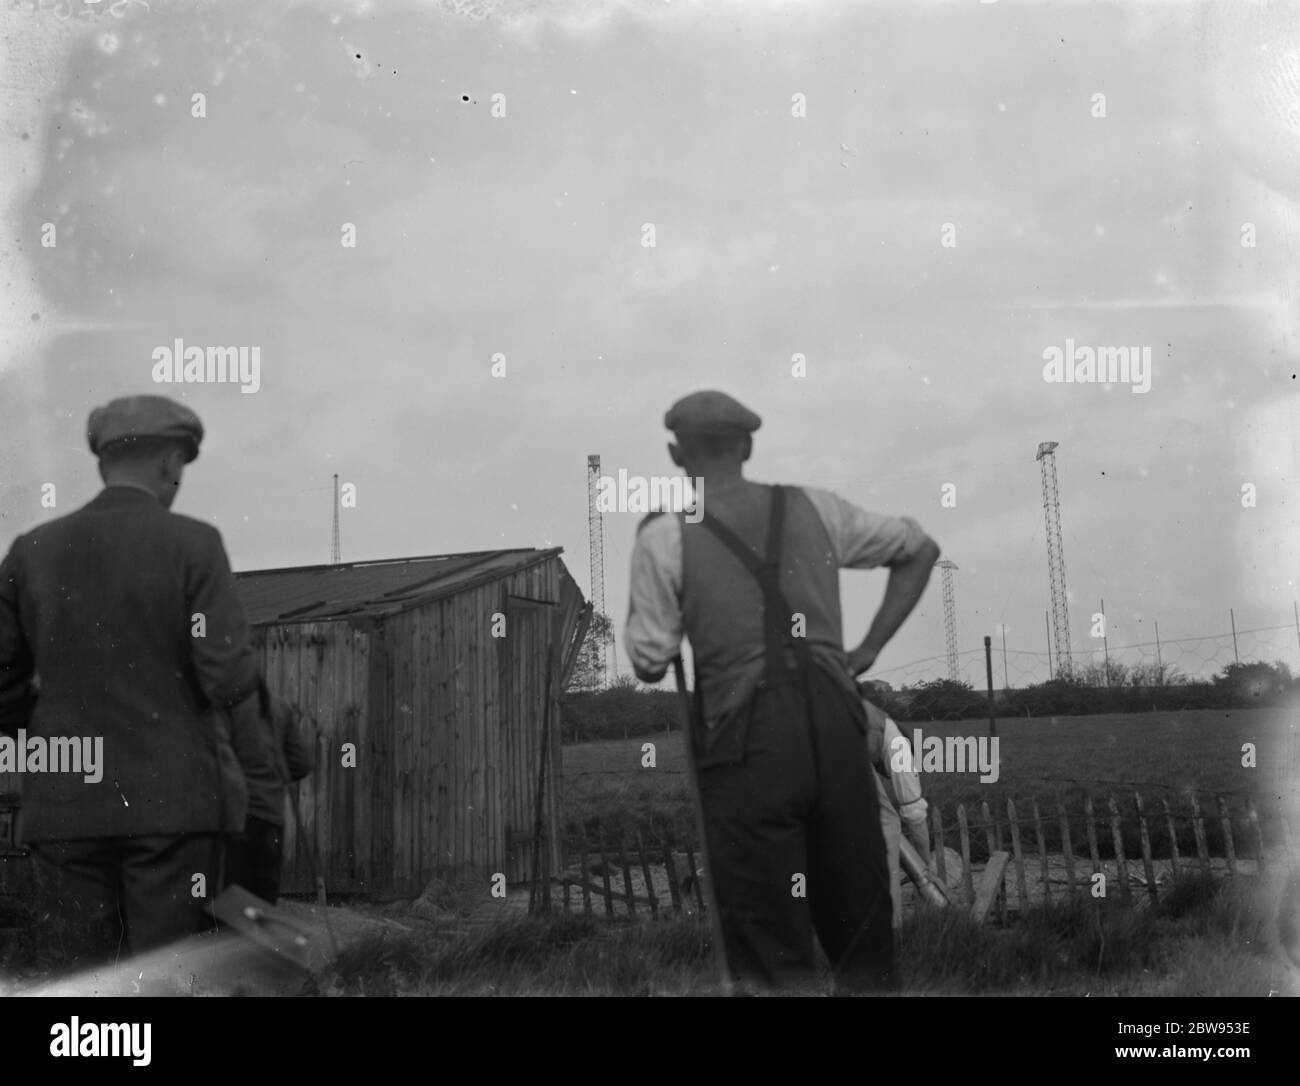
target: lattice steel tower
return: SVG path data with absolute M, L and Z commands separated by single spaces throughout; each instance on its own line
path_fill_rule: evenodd
M 951 560 L 941 559 L 934 564 L 942 570 L 942 594 L 944 614 L 948 677 L 953 682 L 959 681 L 959 671 L 957 641 L 955 625 L 955 605 L 952 573 L 959 568 Z
M 1035 458 L 1040 462 L 1047 541 L 1053 635 L 1057 658 L 1056 677 L 1069 677 L 1072 671 L 1071 649 L 1059 498 L 1054 451 L 1058 446 L 1058 442 L 1041 442 Z
M 592 637 L 592 673 L 594 682 L 599 688 L 604 688 L 608 649 L 612 646 L 612 633 L 608 638 L 599 636 L 601 627 L 595 625 L 605 619 L 605 602 L 603 564 L 603 521 L 598 506 L 599 481 L 601 476 L 600 459 L 599 454 L 587 456 L 587 467 L 589 554 L 593 614 Z

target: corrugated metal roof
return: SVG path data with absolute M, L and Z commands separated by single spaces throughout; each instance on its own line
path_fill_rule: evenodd
M 236 575 L 237 586 L 252 626 L 319 621 L 344 617 L 381 615 L 400 611 L 413 605 L 443 597 L 521 570 L 562 552 L 562 548 L 506 550 L 243 572 Z

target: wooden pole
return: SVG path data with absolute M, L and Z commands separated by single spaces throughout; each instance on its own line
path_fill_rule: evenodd
M 1126 857 L 1123 845 L 1122 832 L 1122 825 L 1117 803 L 1112 793 L 1108 798 L 1108 806 L 1110 813 L 1110 823 L 1121 893 L 1124 899 L 1131 900 L 1132 896 Z
M 1084 810 L 1086 822 L 1086 829 L 1093 874 L 1104 873 L 1101 863 L 1097 838 L 1094 810 L 1090 796 L 1085 796 L 1084 805 Z
M 1193 826 L 1199 863 L 1202 874 L 1207 878 L 1211 876 L 1211 871 L 1205 829 L 1198 802 L 1195 792 L 1189 788 L 1188 793 L 1192 812 Z
M 993 685 L 991 658 L 991 637 L 984 635 L 984 644 L 986 663 L 986 675 L 989 710 L 989 736 L 997 736 L 996 723 L 996 704 Z
M 581 839 L 580 853 L 582 868 L 581 883 L 583 898 L 583 911 L 585 916 L 591 916 L 593 912 L 589 882 L 590 874 L 589 856 L 586 837 L 584 832 Z
M 934 844 L 934 852 L 938 877 L 945 890 L 949 889 L 946 868 L 946 861 L 942 815 L 938 805 L 931 806 L 931 820 L 933 828 Z
M 975 895 L 971 866 L 971 850 L 967 816 L 964 804 L 959 804 L 957 808 L 957 814 L 959 834 L 959 841 L 963 867 L 962 877 L 967 893 L 967 902 L 974 905 Z
M 1007 667 L 1006 630 L 1005 624 L 1000 624 L 1000 628 L 1002 647 L 1002 651 L 1004 666 L 1004 690 L 1009 690 L 1009 681 Z
M 1235 627 L 1235 614 L 1230 607 L 1230 620 L 1232 627 L 1232 632 L 1234 648 L 1234 663 L 1240 664 L 1238 652 L 1237 635 Z
M 1235 847 L 1232 824 L 1225 798 L 1220 793 L 1217 797 L 1217 803 L 1220 819 L 1220 824 L 1224 839 L 1224 847 L 1229 877 L 1234 879 L 1237 873 L 1236 864 Z
M 1176 824 L 1171 807 L 1166 797 L 1162 797 L 1161 802 L 1165 815 L 1167 827 L 1170 839 L 1170 854 L 1171 876 L 1176 879 L 1179 873 L 1180 860 Z
M 1161 646 L 1158 625 L 1158 621 L 1155 621 L 1155 631 L 1158 669 L 1157 674 L 1160 684 L 1164 686 L 1164 678 Z
M 1040 860 L 1045 903 L 1050 903 L 1051 899 L 1050 884 L 1050 872 L 1047 854 L 1045 837 L 1042 820 L 1036 800 L 1031 800 L 1031 807 L 1035 828 L 1036 839 Z
M 680 888 L 677 876 L 676 863 L 673 855 L 671 834 L 666 832 L 663 844 L 664 860 L 668 881 L 669 893 L 674 914 L 680 914 L 682 910 L 682 904 Z
M 1265 850 L 1260 821 L 1255 807 L 1252 800 L 1248 798 L 1247 803 L 1248 816 L 1256 843 L 1258 874 L 1264 874 L 1266 869 Z
M 604 900 L 606 916 L 611 917 L 615 916 L 610 876 L 610 864 L 603 841 L 600 847 Z
M 620 863 L 623 875 L 626 904 L 629 917 L 635 917 L 635 900 L 631 875 L 631 871 L 624 841 L 620 838 L 618 848 Z
M 1104 655 L 1104 679 L 1106 688 L 1109 689 L 1110 683 L 1109 661 L 1108 650 L 1108 640 L 1106 629 L 1104 606 L 1104 598 L 1099 601 L 1101 605 L 1103 649 Z
M 1144 869 L 1144 873 L 1148 888 L 1148 894 L 1153 905 L 1156 903 L 1158 895 L 1154 871 L 1153 858 L 1148 829 L 1143 807 L 1143 801 L 1140 793 L 1135 791 L 1134 796 L 1138 819 L 1140 839 Z
M 1067 872 L 1070 896 L 1077 892 L 1077 886 L 1071 837 L 1067 811 L 1063 804 L 1059 816 L 1063 851 Z
M 694 719 L 693 700 L 686 686 L 684 664 L 681 656 L 677 655 L 673 661 L 675 677 L 684 711 L 684 731 L 683 736 L 688 774 L 688 784 L 691 791 L 700 850 L 705 871 L 704 876 L 708 898 L 708 921 L 719 978 L 720 987 L 724 995 L 732 995 L 733 988 L 708 854 L 706 826 L 694 755 L 694 739 L 697 727 L 703 727 L 702 722 Z M 701 879 L 695 878 L 695 884 L 701 907 L 705 907 L 699 884 Z
M 1029 908 L 1029 902 L 1020 835 L 1015 806 L 1012 798 L 1007 799 L 1007 813 L 1017 880 L 1017 892 L 1021 915 Z
M 652 920 L 658 920 L 658 903 L 652 878 L 652 873 L 643 839 L 641 834 L 638 830 L 635 837 L 646 888 L 646 895 L 648 899 Z
M 981 812 L 984 820 L 986 837 L 989 855 L 990 866 L 996 853 L 1002 852 L 1001 830 L 991 812 L 987 801 L 982 801 L 981 806 Z M 1005 923 L 1006 917 L 1005 890 L 1005 881 L 999 881 L 996 890 L 996 901 L 998 908 L 999 922 Z

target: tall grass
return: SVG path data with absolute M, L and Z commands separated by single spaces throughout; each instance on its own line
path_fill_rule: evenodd
M 1004 929 L 974 923 L 965 910 L 919 910 L 908 918 L 898 936 L 898 957 L 906 994 L 984 995 L 1005 994 L 1074 995 L 1238 995 L 1297 994 L 1297 974 L 1278 948 L 1275 924 L 1277 883 L 1243 878 L 1215 885 L 1194 874 L 1181 880 L 1156 909 L 1082 896 L 1030 909 L 1020 921 Z M 329 978 L 309 988 L 309 995 L 718 995 L 703 924 L 696 918 L 678 918 L 656 922 L 618 922 L 562 915 L 546 918 L 522 918 L 448 945 L 432 935 L 380 936 L 348 949 Z M 811 991 L 828 995 L 833 987 L 828 977 Z

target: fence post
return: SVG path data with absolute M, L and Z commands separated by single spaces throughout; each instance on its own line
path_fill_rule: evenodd
M 1234 879 L 1237 873 L 1236 866 L 1235 847 L 1232 824 L 1225 798 L 1220 794 L 1217 798 L 1221 829 L 1224 835 L 1224 845 L 1229 877 Z
M 586 834 L 585 829 L 581 836 L 580 853 L 582 867 L 581 876 L 581 885 L 583 900 L 583 910 L 585 916 L 592 916 L 592 910 L 591 895 L 589 882 L 590 876 L 590 866 Z
M 973 880 L 971 869 L 971 851 L 967 816 L 964 804 L 959 804 L 957 808 L 960 848 L 963 867 L 963 880 L 968 896 L 968 904 L 973 905 L 975 900 Z
M 636 834 L 636 843 L 646 888 L 646 894 L 652 920 L 658 920 L 658 903 L 653 881 L 652 874 L 644 842 L 641 832 L 638 830 Z
M 636 916 L 634 894 L 630 868 L 624 840 L 620 837 L 618 848 L 620 863 L 623 874 L 626 903 L 629 917 Z
M 1189 788 L 1188 792 L 1192 814 L 1194 831 L 1199 864 L 1202 874 L 1208 879 L 1211 875 L 1211 869 L 1208 852 L 1205 829 L 1195 791 Z
M 989 855 L 989 863 L 991 864 L 995 853 L 1002 851 L 1001 830 L 991 812 L 987 801 L 982 801 L 981 806 Z M 999 923 L 1006 923 L 1006 884 L 1003 880 L 998 883 L 996 895 Z
M 1069 886 L 1068 895 L 1072 897 L 1077 892 L 1077 887 L 1071 838 L 1067 810 L 1062 804 L 1059 815 L 1063 851 L 1066 865 Z
M 1049 866 L 1047 856 L 1046 845 L 1042 821 L 1036 800 L 1031 800 L 1032 814 L 1034 820 L 1037 844 L 1040 858 L 1044 891 L 1044 901 L 1049 904 L 1051 900 Z
M 1266 870 L 1265 850 L 1262 832 L 1258 815 L 1252 799 L 1247 798 L 1247 810 L 1257 848 L 1257 866 L 1258 874 L 1264 874 Z
M 1086 822 L 1085 826 L 1094 877 L 1098 873 L 1104 874 L 1100 858 L 1096 830 L 1094 810 L 1090 796 L 1085 796 L 1084 803 L 1084 810 Z
M 1170 852 L 1171 874 L 1173 878 L 1177 880 L 1180 859 L 1179 854 L 1175 821 L 1167 798 L 1162 796 L 1162 802 L 1170 838 Z
M 936 868 L 940 880 L 946 891 L 948 887 L 942 814 L 938 804 L 931 806 L 934 838 L 934 853 L 936 860 Z
M 1143 807 L 1143 801 L 1140 793 L 1135 791 L 1134 798 L 1137 811 L 1144 872 L 1148 887 L 1148 894 L 1153 905 L 1157 902 L 1158 897 L 1150 839 Z
M 1131 900 L 1132 896 L 1126 855 L 1124 850 L 1122 836 L 1122 826 L 1117 803 L 1112 793 L 1108 798 L 1108 803 L 1112 835 L 1121 893 L 1124 899 Z
M 1029 902 L 1019 828 L 1013 799 L 1007 798 L 1007 811 L 1017 877 L 1017 891 L 1022 915 L 1029 907 Z
M 605 846 L 603 839 L 599 849 L 600 853 L 605 907 L 606 917 L 614 917 L 613 899 L 610 876 L 610 863 L 606 853 Z
M 668 880 L 669 893 L 674 913 L 679 915 L 682 911 L 681 893 L 677 877 L 676 866 L 672 850 L 672 839 L 671 832 L 666 830 L 663 841 L 664 862 Z

